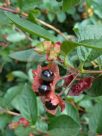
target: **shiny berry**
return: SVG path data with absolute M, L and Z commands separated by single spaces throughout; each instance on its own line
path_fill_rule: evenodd
M 46 95 L 51 89 L 50 85 L 44 84 L 42 84 L 38 89 L 40 94 L 42 95 Z
M 42 71 L 41 75 L 41 79 L 44 81 L 48 82 L 52 82 L 54 78 L 54 73 L 50 70 L 47 69 L 47 70 Z
M 46 100 L 45 105 L 48 110 L 55 110 L 56 109 L 58 105 L 54 105 L 50 102 L 52 101 L 47 101 Z

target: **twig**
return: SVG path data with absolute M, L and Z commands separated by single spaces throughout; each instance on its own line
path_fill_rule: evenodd
M 0 9 L 10 12 L 15 13 L 13 14 L 18 14 L 19 13 L 18 9 L 16 10 L 11 9 L 4 7 L 0 6 Z
M 81 73 L 77 73 L 77 74 L 74 78 L 69 84 L 62 92 L 57 95 L 61 96 L 64 92 L 66 92 L 66 96 L 67 96 L 69 92 L 69 88 L 79 75 Z
M 65 92 L 67 89 L 67 96 L 69 92 L 69 88 L 79 75 L 81 73 L 77 73 L 77 74 L 74 78 L 70 83 L 66 89 L 65 88 Z
M 10 115 L 16 116 L 20 116 L 20 114 L 18 113 L 7 110 L 8 111 L 4 112 Z
M 86 73 L 93 74 L 102 74 L 102 70 L 83 70 L 82 73 Z
M 36 19 L 37 22 L 53 30 L 59 34 L 63 37 L 64 37 L 64 39 L 68 40 L 67 36 L 64 35 L 60 30 L 53 26 L 39 19 Z
M 18 113 L 11 111 L 7 109 L 0 108 L 0 114 L 4 114 L 4 113 L 15 116 L 19 116 L 21 114 L 19 113 Z

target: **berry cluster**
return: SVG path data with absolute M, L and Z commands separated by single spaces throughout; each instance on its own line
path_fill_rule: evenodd
M 34 77 L 34 81 L 32 87 L 35 93 L 40 96 L 40 97 L 42 101 L 45 106 L 46 110 L 52 114 L 55 114 L 56 113 L 56 109 L 59 105 L 61 108 L 61 110 L 63 110 L 65 106 L 64 103 L 64 102 L 55 92 L 55 86 L 58 81 L 59 80 L 60 80 L 59 70 L 58 66 L 54 63 L 50 63 L 48 66 L 44 67 L 38 66 L 37 70 L 33 70 Z
M 54 77 L 54 74 L 51 70 L 47 69 L 45 70 L 43 70 L 41 74 L 41 77 L 40 77 L 42 81 L 41 87 L 40 85 L 38 89 L 40 95 L 43 95 L 41 96 L 46 95 L 51 91 L 50 83 L 53 81 Z M 56 109 L 58 105 L 54 105 L 50 102 L 52 101 L 47 101 L 46 100 L 45 105 L 47 109 L 52 110 Z
M 51 70 L 47 69 L 45 70 L 43 70 L 41 74 L 41 77 L 40 77 L 42 81 L 42 83 L 40 87 L 38 89 L 40 94 L 42 95 L 46 95 L 51 89 L 50 84 L 53 80 L 54 78 L 54 74 Z
M 33 70 L 34 77 L 34 81 L 32 87 L 35 93 L 40 97 L 42 101 L 45 106 L 46 110 L 52 114 L 55 114 L 56 112 L 57 107 L 60 106 L 62 112 L 64 110 L 65 106 L 65 104 L 61 97 L 62 93 L 65 93 L 62 91 L 61 93 L 57 94 L 56 93 L 56 83 L 60 80 L 64 78 L 61 78 L 59 74 L 59 69 L 57 65 L 53 62 L 51 63 L 49 63 L 49 65 L 45 67 L 38 66 L 37 70 Z M 69 95 L 73 96 L 77 96 L 81 94 L 82 92 L 91 87 L 93 79 L 92 77 L 87 77 L 83 78 L 79 76 L 80 79 L 77 80 L 76 78 L 78 74 L 77 71 L 75 71 L 71 70 L 70 72 L 64 79 L 64 83 L 62 87 L 67 88 L 65 87 L 70 87 Z M 73 82 L 74 80 L 74 84 Z

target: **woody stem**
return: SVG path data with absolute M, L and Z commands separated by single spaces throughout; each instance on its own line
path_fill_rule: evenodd
M 86 73 L 93 74 L 102 74 L 102 70 L 83 70 L 82 73 Z

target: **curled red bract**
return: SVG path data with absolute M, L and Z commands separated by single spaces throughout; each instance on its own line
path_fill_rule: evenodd
M 74 74 L 69 74 L 68 76 L 64 78 L 64 85 L 67 86 L 71 83 L 75 76 Z
M 25 127 L 29 126 L 29 122 L 24 118 L 20 118 L 18 122 L 20 123 L 18 124 L 23 124 L 24 128 Z
M 92 86 L 93 78 L 91 77 L 86 77 L 80 80 L 79 81 L 79 82 L 75 84 L 71 87 L 71 92 L 70 90 L 69 95 L 76 96 L 80 95 L 81 93 L 87 89 L 88 89 Z

